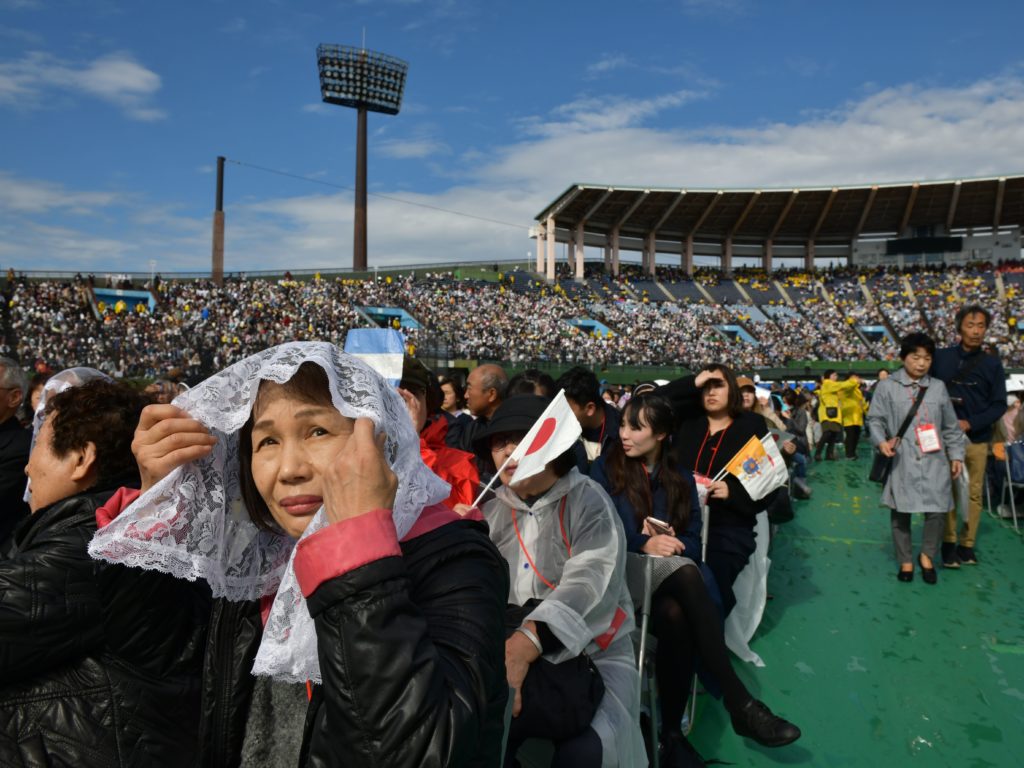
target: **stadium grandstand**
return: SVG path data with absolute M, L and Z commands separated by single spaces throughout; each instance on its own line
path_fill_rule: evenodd
M 644 274 L 654 275 L 657 254 L 680 254 L 680 269 L 692 276 L 697 256 L 714 257 L 723 273 L 730 276 L 736 259 L 757 260 L 765 272 L 771 272 L 776 260 L 800 260 L 807 271 L 813 270 L 819 258 L 843 260 L 852 265 L 900 267 L 1001 261 L 1020 258 L 1020 231 L 1024 221 L 1024 176 L 823 188 L 734 190 L 653 189 L 574 184 L 536 216 L 537 271 L 554 280 L 556 243 L 568 244 L 577 277 L 583 277 L 585 247 L 602 248 L 606 266 L 617 275 L 622 250 L 640 251 Z
M 628 381 L 645 372 L 669 375 L 714 359 L 728 359 L 746 371 L 778 376 L 807 376 L 834 363 L 870 371 L 895 359 L 899 338 L 914 329 L 925 329 L 941 344 L 953 342 L 952 317 L 965 302 L 988 306 L 994 319 L 988 340 L 1009 368 L 1024 367 L 1024 345 L 1017 322 L 1024 316 L 1024 265 L 1021 261 L 1021 227 L 1024 222 L 1024 176 L 790 190 L 661 190 L 573 185 L 537 216 L 537 262 L 399 267 L 369 272 L 336 271 L 229 275 L 221 285 L 203 275 L 132 275 L 8 274 L 3 324 L 5 350 L 28 362 L 54 369 L 90 363 L 98 355 L 116 376 L 155 377 L 171 372 L 193 380 L 270 344 L 299 339 L 343 340 L 348 327 L 399 327 L 416 353 L 441 369 L 483 360 L 556 370 L 576 364 L 599 366 L 610 380 Z M 623 251 L 641 253 L 640 264 L 621 258 Z M 572 258 L 556 264 L 556 245 Z M 675 253 L 679 263 L 663 263 Z

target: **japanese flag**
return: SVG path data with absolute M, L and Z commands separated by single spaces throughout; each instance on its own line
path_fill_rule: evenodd
M 547 463 L 553 460 L 572 446 L 580 437 L 582 430 L 577 418 L 570 408 L 562 389 L 552 401 L 513 452 L 506 463 L 516 462 L 517 466 L 513 475 L 512 485 L 519 483 L 542 471 Z

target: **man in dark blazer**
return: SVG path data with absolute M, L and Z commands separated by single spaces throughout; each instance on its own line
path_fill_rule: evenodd
M 984 337 L 991 324 L 991 314 L 981 305 L 969 305 L 958 311 L 955 321 L 960 343 L 951 347 L 937 350 L 932 364 L 931 375 L 943 381 L 953 402 L 959 425 L 968 440 L 965 463 L 969 480 L 969 506 L 964 524 L 958 525 L 957 510 L 949 510 L 942 548 L 943 567 L 950 568 L 978 564 L 975 545 L 981 515 L 983 487 L 994 424 L 1002 417 L 1006 410 L 1005 372 L 999 359 L 983 350 Z

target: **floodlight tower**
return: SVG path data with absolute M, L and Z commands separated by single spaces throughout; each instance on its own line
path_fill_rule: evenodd
M 367 111 L 393 115 L 399 113 L 408 65 L 400 59 L 361 48 L 322 44 L 317 47 L 317 56 L 322 99 L 326 103 L 355 108 L 357 112 L 357 134 L 353 267 L 357 271 L 367 270 L 367 232 L 366 221 L 367 199 Z

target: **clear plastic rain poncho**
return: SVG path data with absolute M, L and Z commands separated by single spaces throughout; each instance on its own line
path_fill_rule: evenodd
M 251 600 L 276 593 L 252 672 L 288 682 L 320 681 L 315 629 L 292 568 L 296 541 L 285 534 L 261 530 L 250 519 L 241 499 L 239 480 L 239 432 L 249 418 L 261 381 L 288 382 L 304 362 L 316 363 L 326 372 L 333 404 L 346 418 L 370 417 L 377 433 L 386 433 L 384 456 L 399 480 L 393 514 L 399 540 L 411 529 L 423 508 L 447 498 L 450 488 L 420 460 L 419 440 L 400 395 L 369 366 L 326 342 L 291 342 L 243 359 L 176 398 L 173 403 L 209 428 L 218 439 L 210 456 L 177 468 L 141 496 L 95 536 L 88 550 L 94 558 L 164 572 L 188 580 L 203 579 L 210 584 L 214 596 L 234 601 Z M 299 540 L 328 525 L 322 507 Z

